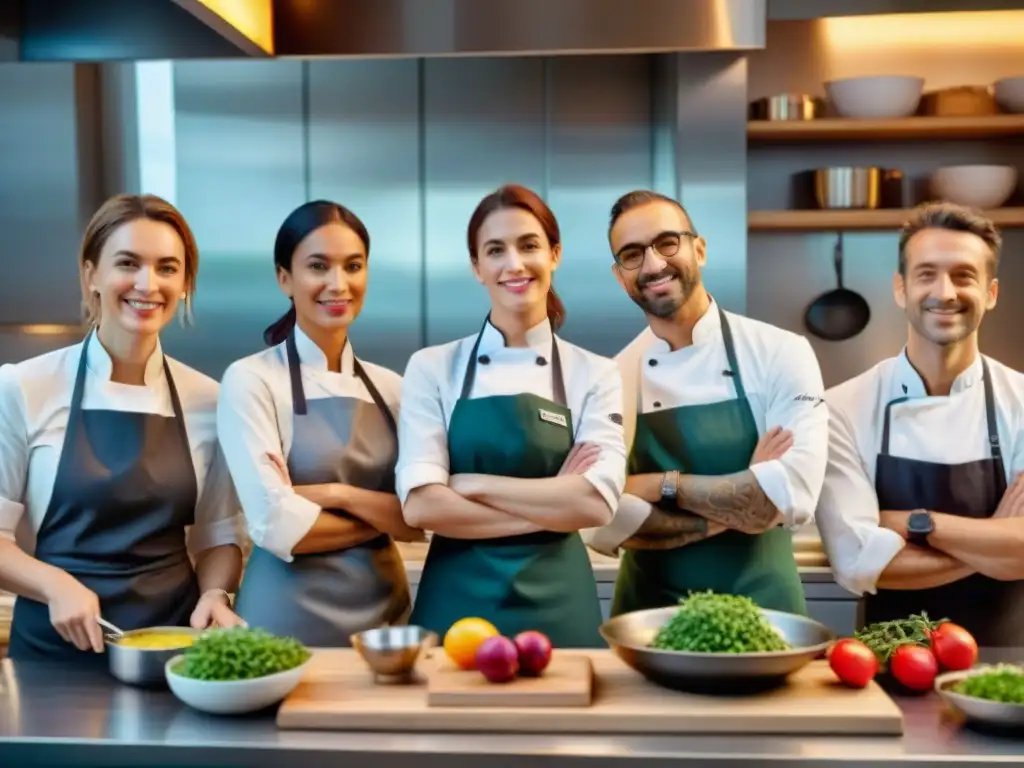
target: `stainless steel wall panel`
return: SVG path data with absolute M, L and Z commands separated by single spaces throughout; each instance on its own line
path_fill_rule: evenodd
M 188 329 L 169 328 L 165 342 L 172 354 L 218 378 L 230 361 L 262 348 L 261 330 L 288 307 L 273 276 L 272 251 L 277 229 L 289 211 L 306 199 L 306 151 L 303 104 L 302 63 L 297 61 L 177 62 L 174 67 L 175 118 L 177 167 L 177 203 L 194 229 L 202 253 L 195 307 L 196 327 Z
M 649 188 L 653 185 L 650 66 L 650 58 L 641 56 L 557 57 L 548 60 L 549 82 L 547 126 L 548 201 L 559 220 L 563 241 L 563 261 L 556 274 L 555 285 L 568 310 L 563 337 L 602 355 L 613 356 L 645 327 L 643 312 L 625 295 L 612 273 L 612 261 L 607 238 L 609 208 L 619 195 L 634 188 Z
M 544 127 L 544 61 L 537 58 L 480 59 L 433 59 L 424 62 L 423 95 L 425 196 L 426 344 L 436 344 L 477 332 L 489 308 L 488 296 L 471 271 L 465 233 L 471 213 L 482 197 L 503 183 L 515 182 L 542 192 L 545 178 Z
M 419 62 L 399 60 L 376 62 L 352 61 L 313 61 L 308 63 L 310 198 L 326 198 L 350 207 L 365 223 L 371 235 L 369 287 L 363 311 L 353 327 L 352 339 L 359 356 L 402 373 L 409 356 L 423 345 L 422 285 L 424 280 L 421 211 Z

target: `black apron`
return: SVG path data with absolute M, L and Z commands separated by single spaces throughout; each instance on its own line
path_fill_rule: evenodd
M 145 413 L 82 409 L 89 345 L 95 333 L 91 332 L 83 342 L 59 464 L 49 505 L 36 538 L 35 558 L 67 572 L 98 596 L 103 617 L 125 630 L 156 626 L 186 626 L 201 595 L 186 545 L 186 527 L 193 524 L 198 491 L 184 417 L 166 357 L 162 361 L 174 412 L 173 417 Z M 13 660 L 102 659 L 104 655 L 80 651 L 60 637 L 50 622 L 48 605 L 23 597 L 16 598 L 8 653 Z
M 986 417 L 991 458 L 949 465 L 893 456 L 889 454 L 890 416 L 892 406 L 909 398 L 901 398 L 889 403 L 885 410 L 880 452 L 877 458 L 875 485 L 879 506 L 883 510 L 908 511 L 920 509 L 978 519 L 989 518 L 994 514 L 1007 487 L 1005 471 L 997 428 L 994 396 L 987 363 L 982 359 Z M 1024 636 L 1024 581 L 1000 581 L 978 573 L 949 584 L 924 590 L 879 589 L 876 595 L 864 595 L 864 620 L 866 624 L 903 618 L 924 611 L 933 619 L 946 618 L 965 627 L 981 646 L 997 647 L 1020 646 Z
M 529 629 L 543 631 L 556 647 L 604 647 L 598 631 L 602 618 L 593 569 L 580 533 L 541 531 L 524 535 L 467 541 L 433 534 L 424 565 L 411 621 L 443 636 L 454 622 L 465 617 L 484 617 L 508 637 Z M 553 334 L 550 360 L 554 401 L 531 393 L 471 398 L 484 324 L 470 355 L 459 399 L 454 408 L 448 430 L 450 474 L 476 473 L 523 478 L 556 477 L 574 444 L 572 413 L 567 405 L 560 354 Z
M 383 534 L 367 542 L 338 551 L 295 555 L 290 563 L 259 547 L 253 547 L 236 600 L 236 613 L 250 625 L 278 635 L 290 636 L 311 647 L 349 647 L 351 634 L 378 626 L 404 624 L 412 607 L 404 562 L 392 538 Z M 397 454 L 397 430 L 394 417 L 359 361 L 353 356 L 354 375 L 363 382 L 373 402 L 369 403 L 354 397 L 329 397 L 306 401 L 293 329 L 286 342 L 293 403 L 293 438 L 287 461 L 291 481 L 298 486 L 338 482 L 373 491 L 394 492 L 394 471 Z M 352 517 L 342 510 L 324 510 L 343 517 Z
M 749 597 L 761 607 L 806 616 L 806 598 L 793 550 L 791 533 L 781 525 L 755 535 L 732 530 L 678 548 L 666 550 L 626 549 L 621 557 L 612 610 L 613 616 L 640 610 L 676 605 L 687 594 L 704 590 Z M 727 317 L 718 307 L 724 346 L 736 395 L 735 399 L 642 412 L 642 368 L 637 373 L 637 424 L 629 461 L 629 474 L 660 473 L 673 470 L 698 475 L 724 475 L 746 470 L 759 440 L 758 427 L 748 400 Z M 678 511 L 675 501 L 670 501 L 666 512 Z

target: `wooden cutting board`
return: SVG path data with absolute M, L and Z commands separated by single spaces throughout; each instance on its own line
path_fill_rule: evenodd
M 407 685 L 376 685 L 367 667 L 352 649 L 317 650 L 303 681 L 278 709 L 277 724 L 284 729 L 348 730 L 407 732 L 440 731 L 469 732 L 704 734 L 720 733 L 900 735 L 903 727 L 902 711 L 875 682 L 863 689 L 848 689 L 839 684 L 825 661 L 815 661 L 791 677 L 786 686 L 764 693 L 740 697 L 721 697 L 675 692 L 650 683 L 608 650 L 562 651 L 565 655 L 583 655 L 591 660 L 594 676 L 593 701 L 590 707 L 445 707 L 428 705 L 426 679 Z M 423 661 L 425 671 L 436 661 Z
M 591 661 L 588 656 L 555 651 L 548 666 L 541 677 L 520 677 L 505 683 L 490 683 L 480 672 L 460 670 L 440 652 L 424 663 L 427 682 L 427 705 L 433 707 L 585 707 L 591 706 L 593 674 Z

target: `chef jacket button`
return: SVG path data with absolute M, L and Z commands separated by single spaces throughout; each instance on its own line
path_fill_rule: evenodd
M 536 364 L 539 366 L 545 366 L 548 364 L 546 359 L 542 356 L 538 356 L 536 360 Z
M 649 366 L 653 367 L 657 365 L 658 363 L 656 359 L 650 359 L 648 362 Z
M 481 364 L 486 365 L 490 363 L 490 359 L 488 355 L 480 355 L 478 358 L 478 362 Z
M 661 402 L 659 401 L 655 401 L 652 405 L 656 408 L 660 408 L 661 406 Z

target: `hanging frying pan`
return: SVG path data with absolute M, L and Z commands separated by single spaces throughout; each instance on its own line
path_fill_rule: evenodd
M 821 338 L 832 341 L 841 341 L 854 337 L 863 331 L 870 321 L 870 308 L 863 296 L 843 286 L 843 235 L 839 232 L 834 250 L 834 261 L 837 280 L 837 288 L 822 294 L 809 305 L 805 314 L 805 324 L 810 332 Z

